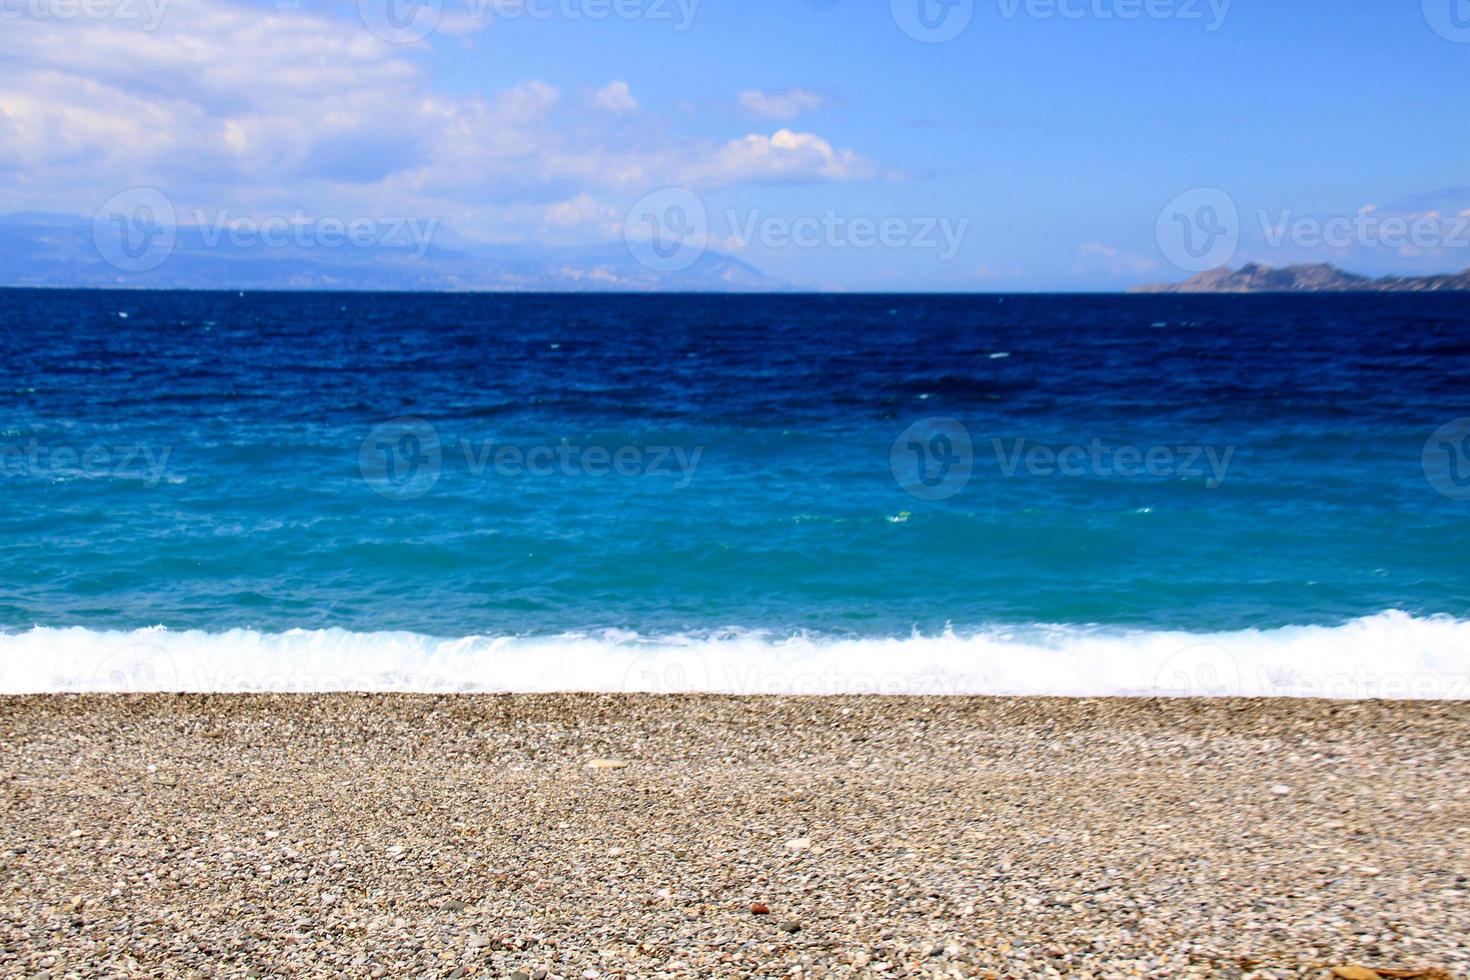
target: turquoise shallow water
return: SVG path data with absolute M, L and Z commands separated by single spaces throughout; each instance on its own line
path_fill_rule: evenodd
M 1470 441 L 1455 421 L 1470 415 L 1470 304 L 1456 296 L 1150 297 L 591 297 L 2 291 L 0 321 L 11 357 L 0 398 L 0 629 L 17 638 L 38 627 L 122 634 L 153 626 L 217 636 L 234 629 L 267 636 L 294 630 L 435 637 L 759 637 L 873 640 L 1044 628 L 1116 634 L 1218 633 L 1343 624 L 1400 610 L 1411 625 L 1470 612 Z

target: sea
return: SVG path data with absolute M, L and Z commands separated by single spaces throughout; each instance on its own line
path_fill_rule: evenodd
M 0 691 L 549 691 L 1441 698 L 1470 698 L 1470 296 L 1447 294 L 1168 296 L 1057 295 L 562 295 L 0 290 Z

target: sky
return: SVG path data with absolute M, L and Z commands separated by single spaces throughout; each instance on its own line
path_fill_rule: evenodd
M 1363 273 L 1425 274 L 1470 268 L 1470 0 L 615 0 L 379 0 L 273 3 L 238 0 L 0 0 L 0 213 L 36 211 L 96 217 L 116 201 L 158 194 L 180 224 L 416 219 L 442 241 L 567 245 L 624 242 L 640 261 L 674 267 L 707 249 L 734 256 L 796 287 L 835 290 L 1112 290 L 1143 282 L 1175 281 L 1220 263 L 1326 261 Z

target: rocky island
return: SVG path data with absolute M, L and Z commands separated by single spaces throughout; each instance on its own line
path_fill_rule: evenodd
M 1254 293 L 1311 292 L 1412 292 L 1470 291 L 1470 268 L 1460 273 L 1417 277 L 1388 276 L 1375 278 L 1347 272 L 1325 263 L 1289 265 L 1281 269 L 1258 263 L 1249 263 L 1236 270 L 1224 266 L 1201 273 L 1181 283 L 1150 284 L 1133 287 L 1129 293 Z

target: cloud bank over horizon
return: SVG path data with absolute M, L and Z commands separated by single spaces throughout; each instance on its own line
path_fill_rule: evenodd
M 1378 178 L 1371 149 L 1321 180 L 1322 148 L 1277 141 L 1287 161 L 1315 152 L 1318 170 L 1253 161 L 1231 137 L 1186 123 L 1148 145 L 1133 135 L 1154 101 L 1182 120 L 1199 113 L 1148 88 L 1147 76 L 1112 95 L 1074 87 L 1069 103 L 1006 63 L 1044 55 L 1059 63 L 1109 29 L 1119 50 L 1140 53 L 1185 39 L 1210 58 L 1226 58 L 1261 30 L 1239 14 L 1216 25 L 1067 23 L 995 17 L 980 4 L 960 35 L 936 43 L 898 15 L 839 16 L 833 3 L 794 8 L 784 20 L 753 13 L 742 28 L 719 0 L 629 0 L 597 7 L 586 0 L 434 0 L 421 8 L 386 0 L 341 5 L 214 0 L 28 0 L 8 5 L 0 25 L 0 214 L 27 211 L 88 215 L 129 188 L 158 188 L 186 222 L 227 209 L 230 221 L 415 217 L 434 220 L 455 241 L 571 246 L 623 241 L 646 199 L 670 188 L 694 195 L 698 216 L 681 207 L 655 217 L 679 235 L 689 231 L 784 279 L 819 288 L 1083 288 L 1186 275 L 1158 221 L 1169 199 L 1192 188 L 1224 188 L 1236 212 L 1234 260 L 1330 261 L 1371 271 L 1427 272 L 1470 265 L 1470 235 L 1462 247 L 1449 223 L 1470 210 L 1470 191 L 1448 179 L 1450 148 L 1470 149 L 1463 121 Z M 1443 219 L 1435 232 L 1399 243 L 1380 229 L 1322 242 L 1288 230 L 1304 214 L 1324 225 L 1370 205 L 1379 213 Z M 1470 56 L 1470 45 L 1444 40 L 1421 21 L 1404 25 L 1405 41 L 1442 55 Z M 806 47 L 807 37 L 849 27 L 849 52 Z M 1208 215 L 1187 213 L 1180 234 L 1213 235 Z M 945 244 L 925 228 L 963 228 L 963 240 Z M 1419 59 L 1421 77 L 1437 71 L 1435 59 Z M 1104 65 L 1078 65 L 1074 79 Z
M 244 214 L 314 201 L 331 210 L 376 213 L 385 206 L 457 217 L 467 230 L 508 212 L 523 229 L 538 207 L 549 224 L 566 228 L 569 208 L 593 191 L 642 193 L 658 185 L 715 186 L 773 180 L 858 180 L 875 175 L 876 167 L 853 150 L 834 147 L 816 134 L 782 128 L 715 141 L 679 132 L 658 120 L 638 120 L 639 104 L 626 80 L 612 79 L 594 92 L 570 92 L 540 79 L 529 79 L 485 93 L 440 92 L 412 49 L 382 41 L 359 24 L 305 11 L 263 11 L 225 0 L 172 0 L 155 31 L 138 22 L 19 17 L 0 36 L 0 54 L 13 68 L 0 83 L 0 107 L 7 167 L 22 179 L 4 193 L 6 209 L 75 211 L 89 193 L 99 200 L 128 184 L 164 187 L 181 205 L 218 204 L 225 192 Z M 622 119 L 616 131 L 599 125 L 599 112 Z

